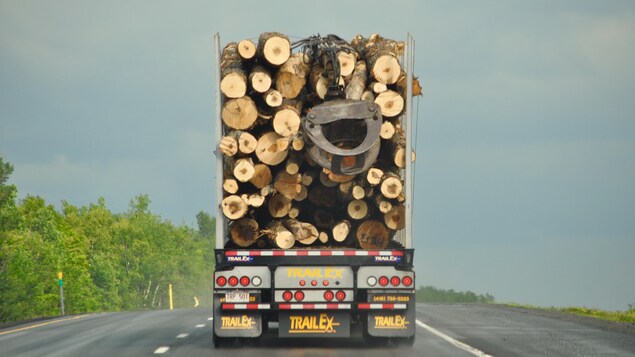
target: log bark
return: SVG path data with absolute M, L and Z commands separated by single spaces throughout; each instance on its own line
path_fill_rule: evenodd
M 372 91 L 368 90 L 364 91 L 360 99 L 364 101 L 370 102 L 374 102 L 375 98 L 375 96 Z
M 256 46 L 251 40 L 247 39 L 243 40 L 238 43 L 238 53 L 243 60 L 250 60 L 254 58 L 256 54 Z
M 284 141 L 278 140 L 283 138 L 275 132 L 267 132 L 258 139 L 256 150 L 256 155 L 261 162 L 269 165 L 274 166 L 280 163 L 286 159 L 288 152 L 287 150 L 288 146 L 288 141 L 285 147 Z
M 224 198 L 221 203 L 222 212 L 228 219 L 232 220 L 236 220 L 242 218 L 246 213 L 248 208 L 247 203 L 239 196 L 235 195 L 231 195 Z
M 272 78 L 270 72 L 262 66 L 255 66 L 251 71 L 249 75 L 249 82 L 251 87 L 255 92 L 260 93 L 265 93 L 271 88 L 272 82 Z
M 241 247 L 248 247 L 254 244 L 259 238 L 259 226 L 257 221 L 251 218 L 243 218 L 233 222 L 230 228 L 230 236 L 232 241 L 237 245 Z
M 356 231 L 356 236 L 359 244 L 362 249 L 370 250 L 373 249 L 382 249 L 386 248 L 389 242 L 389 235 L 386 226 L 381 222 L 374 220 L 367 220 L 359 225 Z
M 367 72 L 366 65 L 365 61 L 361 60 L 356 64 L 350 80 L 345 90 L 346 96 L 347 99 L 360 100 L 364 91 L 366 86 L 367 76 Z
M 248 95 L 243 97 L 229 100 L 224 103 L 221 115 L 223 122 L 229 127 L 233 129 L 242 130 L 250 128 L 255 122 L 258 116 L 258 112 L 254 102 Z
M 288 60 L 291 54 L 291 47 L 290 42 L 287 36 L 283 34 L 275 32 L 264 32 L 259 37 L 257 51 L 258 56 L 265 59 L 269 63 L 274 66 L 279 66 Z
M 380 106 L 383 117 L 393 117 L 397 116 L 402 113 L 405 106 L 404 99 L 400 94 L 392 90 L 388 90 L 382 93 L 381 93 L 375 98 L 374 102 Z

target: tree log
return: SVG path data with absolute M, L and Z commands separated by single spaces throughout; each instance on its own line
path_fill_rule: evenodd
M 256 53 L 256 47 L 254 43 L 250 40 L 246 39 L 241 41 L 238 44 L 238 53 L 243 60 L 249 60 L 253 59 Z
M 386 248 L 389 242 L 389 235 L 386 226 L 381 222 L 373 220 L 366 220 L 357 228 L 356 235 L 359 244 L 362 249 L 370 250 L 375 249 L 382 249 Z
M 394 161 L 395 165 L 399 168 L 405 168 L 406 158 L 406 151 L 404 147 L 399 147 L 396 151 L 394 157 Z M 416 158 L 415 152 L 413 150 L 411 153 L 411 162 L 414 162 Z
M 235 161 L 233 169 L 233 174 L 236 179 L 241 182 L 248 182 L 254 176 L 255 172 L 254 164 L 252 159 L 248 157 L 244 157 L 246 158 L 241 158 Z
M 285 98 L 292 99 L 296 98 L 306 84 L 306 79 L 310 70 L 309 62 L 311 61 L 301 52 L 291 55 L 287 61 L 282 65 L 277 73 L 275 81 L 275 87 Z
M 390 229 L 395 230 L 399 230 L 405 228 L 405 207 L 402 205 L 398 205 L 393 207 L 389 211 L 384 214 L 384 222 L 386 226 Z
M 280 106 L 282 104 L 283 100 L 282 94 L 278 91 L 274 89 L 269 89 L 264 93 L 263 97 L 267 105 L 272 108 L 276 108 Z
M 259 37 L 257 51 L 258 55 L 272 65 L 279 66 L 288 60 L 291 54 L 291 47 L 290 42 L 287 36 L 283 34 L 275 32 L 264 32 Z
M 361 60 L 356 64 L 350 80 L 345 90 L 346 96 L 347 99 L 360 100 L 364 91 L 366 86 L 367 76 L 367 72 L 366 65 L 365 61 Z
M 222 200 L 221 205 L 223 213 L 228 219 L 232 220 L 236 220 L 242 218 L 246 213 L 248 208 L 247 203 L 239 196 L 235 195 L 231 195 L 226 197 Z
M 378 82 L 371 82 L 368 87 L 373 93 L 378 94 L 382 93 L 388 90 L 388 88 L 386 84 Z
M 281 172 L 277 174 L 274 180 L 274 188 L 276 189 L 277 193 L 282 195 L 291 200 L 297 196 L 300 193 L 302 185 L 301 182 L 301 175 L 297 173 L 293 175 L 289 174 L 285 171 L 281 171 Z
M 223 184 L 223 188 L 226 192 L 230 194 L 234 194 L 238 192 L 239 187 L 237 181 L 234 179 L 228 178 L 224 180 Z
M 268 206 L 269 212 L 273 218 L 281 218 L 286 216 L 291 208 L 291 200 L 280 194 L 275 194 L 269 199 Z
M 249 182 L 257 188 L 260 189 L 268 185 L 272 182 L 272 175 L 269 166 L 265 164 L 255 164 L 254 167 L 254 173 L 252 177 Z
M 284 137 L 289 137 L 299 132 L 301 120 L 300 112 L 293 107 L 287 106 L 282 106 L 280 110 L 278 110 L 274 116 L 273 121 L 273 127 L 276 133 Z
M 234 138 L 230 136 L 225 136 L 220 140 L 219 147 L 219 148 L 224 155 L 230 157 L 234 156 L 237 153 L 238 149 L 238 144 L 235 138 Z
M 272 78 L 268 70 L 261 66 L 255 66 L 251 71 L 249 75 L 249 82 L 251 87 L 255 92 L 260 93 L 265 93 L 271 88 L 272 82 Z
M 351 219 L 358 220 L 362 220 L 368 216 L 368 206 L 366 202 L 362 200 L 354 200 L 349 202 L 347 206 L 347 211 L 348 215 Z
M 321 243 L 325 244 L 328 243 L 328 233 L 324 232 L 319 232 L 318 239 Z
M 382 124 L 380 133 L 380 137 L 383 139 L 388 140 L 392 138 L 394 136 L 395 132 L 395 128 L 393 124 L 389 121 L 384 121 Z
M 352 197 L 357 200 L 360 200 L 364 198 L 366 194 L 366 193 L 363 187 L 359 185 L 355 184 L 357 185 L 353 185 L 352 190 Z
M 390 173 L 386 173 L 384 178 L 381 184 L 380 190 L 382 195 L 387 198 L 393 199 L 398 197 L 401 193 L 403 189 L 403 184 L 400 178 L 395 174 Z
M 255 151 L 257 145 L 257 141 L 255 137 L 251 134 L 248 132 L 241 132 L 238 137 L 238 148 L 241 153 L 246 154 L 250 154 Z
M 283 138 L 274 132 L 267 132 L 258 139 L 256 150 L 256 155 L 261 162 L 271 166 L 276 165 L 284 161 L 288 153 L 287 149 L 288 145 L 283 148 L 285 142 L 278 140 Z
M 392 90 L 388 90 L 382 93 L 381 93 L 375 98 L 374 102 L 380 106 L 383 117 L 393 117 L 397 116 L 402 113 L 405 106 L 404 99 L 400 94 Z
M 340 51 L 337 55 L 338 60 L 340 68 L 340 76 L 346 77 L 352 74 L 356 67 L 356 63 L 357 59 L 355 53 L 348 53 L 344 51 Z
M 222 75 L 222 79 L 220 83 L 220 90 L 226 97 L 231 98 L 240 98 L 246 95 L 247 89 L 247 77 L 242 69 L 231 68 L 225 71 Z
M 274 220 L 268 225 L 267 229 L 262 231 L 262 233 L 267 235 L 274 245 L 281 249 L 289 249 L 294 245 L 295 241 L 294 235 L 287 229 L 281 221 L 277 220 Z
M 305 222 L 301 222 L 297 220 L 293 219 L 287 219 L 282 223 L 288 228 L 290 232 L 294 235 L 295 241 L 305 245 L 310 245 L 317 240 L 319 232 L 315 226 L 309 223 Z
M 265 197 L 259 194 L 255 193 L 248 195 L 247 201 L 248 205 L 256 208 L 260 207 L 264 204 L 265 200 Z
M 372 185 L 376 185 L 380 183 L 384 175 L 384 171 L 378 168 L 370 168 L 367 174 L 367 182 L 371 184 Z
M 333 238 L 336 242 L 341 242 L 345 241 L 349 234 L 351 229 L 351 225 L 349 221 L 347 220 L 342 220 L 333 226 L 332 230 L 332 234 Z
M 229 127 L 233 129 L 243 130 L 251 127 L 255 122 L 258 116 L 258 112 L 255 104 L 252 99 L 247 96 L 229 100 L 224 103 L 221 115 L 223 122 Z
M 257 221 L 251 218 L 244 218 L 234 221 L 230 228 L 230 236 L 232 241 L 237 245 L 241 247 L 248 247 L 254 244 L 259 238 L 259 226 Z

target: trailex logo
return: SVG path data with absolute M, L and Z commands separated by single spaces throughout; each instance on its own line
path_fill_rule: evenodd
M 407 329 L 409 324 L 405 317 L 400 315 L 393 316 L 375 316 L 375 328 L 380 329 Z
M 307 278 L 305 277 L 314 278 L 330 278 L 334 279 L 343 277 L 343 269 L 333 268 L 287 268 L 287 272 L 288 278 Z
M 221 316 L 221 329 L 252 329 L 256 323 L 252 317 L 245 315 L 239 316 Z
M 227 258 L 228 262 L 251 262 L 253 261 L 253 257 L 249 256 L 228 256 Z
M 312 333 L 335 334 L 336 332 L 335 327 L 340 326 L 340 323 L 334 321 L 335 317 L 329 317 L 328 314 L 323 313 L 318 316 L 313 315 L 309 316 L 290 316 L 290 326 L 289 333 Z
M 399 256 L 375 256 L 375 262 L 399 262 L 401 261 L 401 257 Z

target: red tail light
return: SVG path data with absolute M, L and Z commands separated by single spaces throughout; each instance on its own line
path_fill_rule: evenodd
M 298 301 L 302 301 L 304 299 L 305 295 L 302 291 L 296 291 L 294 295 L 295 299 Z
M 411 286 L 413 282 L 413 279 L 411 277 L 407 276 L 406 276 L 402 279 L 402 283 L 406 286 Z
M 299 283 L 300 286 L 305 286 L 306 283 L 305 280 L 300 280 Z
M 282 296 L 283 300 L 288 301 L 286 302 L 291 301 L 292 297 L 293 299 L 293 294 L 289 291 L 285 291 Z
M 312 280 L 311 283 L 312 286 L 316 286 L 317 285 L 317 281 L 316 280 Z
M 329 290 L 324 293 L 324 299 L 327 301 L 332 301 L 334 297 L 334 293 L 333 292 Z
M 393 276 L 390 281 L 391 285 L 396 286 L 398 286 L 399 285 L 401 281 L 399 277 L 397 276 Z
M 240 283 L 242 286 L 246 286 L 249 285 L 250 281 L 249 277 L 245 276 L 242 276 L 240 279 Z
M 227 284 L 227 280 L 224 276 L 220 276 L 216 279 L 216 283 L 217 285 L 222 287 L 226 285 Z
M 344 291 L 340 290 L 339 292 L 338 290 L 335 296 L 337 300 L 342 301 L 346 298 L 346 293 Z
M 238 278 L 234 276 L 231 276 L 228 280 L 229 285 L 232 286 L 236 286 L 238 283 Z
M 385 276 L 381 276 L 378 281 L 380 286 L 387 286 L 389 282 L 389 279 Z

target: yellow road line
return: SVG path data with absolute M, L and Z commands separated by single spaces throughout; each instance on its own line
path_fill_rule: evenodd
M 86 316 L 88 315 L 80 315 L 72 317 L 56 320 L 38 324 L 25 327 L 7 331 L 1 332 L 0 331 L 0 335 L 4 335 L 7 334 L 21 331 L 35 328 L 43 326 L 57 323 L 72 320 L 81 318 Z

